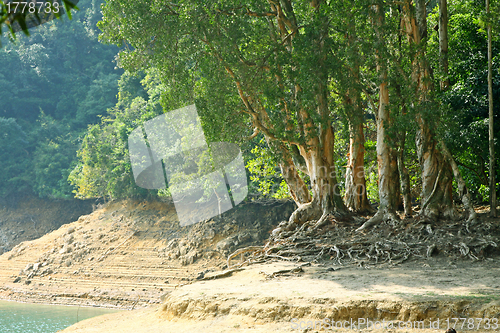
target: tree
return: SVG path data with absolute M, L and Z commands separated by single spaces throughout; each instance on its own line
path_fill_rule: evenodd
M 89 127 L 83 139 L 82 145 L 78 151 L 78 162 L 69 175 L 69 180 L 75 188 L 75 196 L 82 199 L 100 197 L 110 199 L 119 199 L 135 197 L 149 197 L 157 195 L 157 191 L 149 191 L 138 187 L 134 182 L 128 149 L 128 138 L 131 132 L 146 121 L 161 114 L 160 97 L 160 92 L 164 91 L 164 87 L 153 82 L 157 80 L 157 76 L 153 70 L 146 73 L 142 73 L 136 77 L 132 76 L 128 73 L 124 73 L 119 82 L 118 103 L 108 110 L 108 115 L 101 118 L 101 122 Z
M 378 103 L 377 124 L 377 153 L 379 184 L 379 207 L 376 214 L 356 230 L 361 231 L 385 220 L 399 221 L 399 216 L 396 214 L 397 206 L 398 171 L 395 144 L 390 129 L 393 123 L 393 112 L 390 107 L 388 74 L 389 54 L 384 52 L 384 47 L 376 48 L 377 71 L 379 78 L 378 95 L 379 99 Z M 372 23 L 374 28 L 376 41 L 378 45 L 385 45 L 386 39 L 386 32 L 384 28 L 386 26 L 385 7 L 382 1 L 378 1 L 373 7 L 372 18 Z
M 494 124 L 493 101 L 493 87 L 492 78 L 493 74 L 492 65 L 492 26 L 489 21 L 487 25 L 488 51 L 488 93 L 489 115 L 489 154 L 490 152 L 489 166 L 490 180 L 489 184 L 490 190 L 490 216 L 496 217 L 497 213 L 496 208 L 496 188 L 495 165 L 494 133 Z M 486 0 L 486 15 L 489 16 L 490 14 L 490 4 L 489 0 Z
M 303 183 L 291 181 L 288 185 L 295 195 L 299 208 L 291 217 L 291 222 L 302 222 L 323 217 L 322 222 L 329 213 L 347 213 L 339 191 L 335 167 L 334 132 L 332 125 L 332 101 L 329 97 L 329 80 L 335 64 L 331 46 L 333 41 L 329 34 L 331 27 L 330 18 L 335 4 L 323 2 L 307 3 L 278 2 L 242 1 L 229 5 L 221 1 L 208 2 L 190 1 L 179 3 L 137 1 L 133 2 L 116 0 L 107 2 L 103 9 L 104 19 L 98 25 L 103 31 L 100 39 L 119 45 L 124 43 L 133 47 L 120 52 L 119 63 L 127 69 L 134 70 L 154 65 L 161 71 L 164 82 L 180 88 L 179 95 L 190 95 L 191 102 L 196 100 L 198 91 L 185 92 L 180 83 L 193 88 L 193 81 L 218 71 L 211 79 L 225 72 L 239 97 L 239 105 L 228 112 L 235 114 L 244 113 L 254 129 L 264 134 L 270 145 L 281 157 L 281 168 L 287 168 L 288 180 L 301 178 L 287 156 L 294 156 L 295 146 L 304 162 L 311 181 L 312 201 L 307 203 L 308 197 L 296 197 L 308 192 Z
M 335 124 L 340 118 L 347 123 L 350 131 L 350 143 L 345 198 L 350 209 L 359 210 L 369 206 L 365 191 L 355 196 L 353 189 L 363 185 L 363 177 L 356 178 L 356 169 L 363 169 L 363 126 L 367 110 L 376 115 L 380 205 L 377 214 L 360 229 L 384 220 L 398 220 L 397 210 L 403 193 L 406 215 L 411 215 L 410 176 L 405 164 L 405 151 L 414 150 L 418 156 L 421 171 L 417 186 L 421 186 L 421 216 L 431 219 L 456 217 L 452 194 L 454 177 L 471 222 L 475 216 L 466 182 L 447 145 L 450 131 L 443 119 L 447 116 L 445 102 L 439 99 L 450 92 L 445 87 L 452 84 L 457 64 L 453 62 L 455 55 L 447 52 L 447 1 L 441 1 L 440 42 L 436 49 L 440 54 L 433 68 L 429 54 L 429 41 L 427 3 L 423 0 L 395 2 L 373 1 L 351 1 L 298 3 L 285 0 L 266 3 L 254 0 L 238 1 L 230 5 L 224 1 L 204 2 L 190 0 L 179 2 L 157 1 L 151 4 L 143 1 L 110 0 L 103 7 L 104 19 L 98 24 L 102 31 L 101 40 L 124 47 L 118 58 L 119 64 L 131 72 L 156 67 L 167 90 L 161 104 L 167 111 L 192 103 L 198 104 L 205 132 L 217 137 L 254 138 L 261 133 L 278 163 L 291 195 L 299 207 L 291 216 L 290 221 L 299 223 L 317 219 L 316 227 L 322 225 L 328 214 L 348 214 L 340 194 L 336 170 Z M 307 184 L 301 177 L 299 170 L 310 178 L 311 197 Z M 437 68 L 443 68 L 437 83 L 433 74 Z M 407 138 L 415 135 L 415 150 Z M 412 171 L 415 179 L 419 173 Z
M 417 144 L 422 173 L 422 205 L 420 214 L 434 219 L 441 215 L 448 218 L 456 216 L 452 195 L 452 174 L 458 183 L 460 197 L 469 216 L 468 221 L 473 222 L 476 218 L 476 214 L 473 208 L 470 196 L 457 165 L 445 144 L 436 134 L 436 129 L 441 117 L 431 111 L 435 105 L 431 97 L 431 93 L 433 89 L 430 66 L 426 57 L 427 25 L 427 16 L 425 0 L 415 0 L 415 5 L 406 0 L 403 7 L 406 18 L 406 30 L 410 44 L 413 44 L 415 50 L 412 56 L 412 78 L 416 86 L 416 96 L 419 101 L 419 109 L 416 114 L 416 119 L 419 126 L 419 131 L 417 137 Z
M 435 97 L 440 101 L 443 108 L 441 127 L 442 137 L 457 163 L 469 190 L 474 199 L 479 202 L 486 202 L 490 200 L 488 164 L 489 157 L 488 136 L 488 107 L 487 60 L 487 34 L 484 16 L 485 9 L 484 2 L 468 1 L 449 1 L 452 14 L 449 18 L 449 55 L 449 72 L 447 76 L 450 82 L 449 89 L 436 93 Z M 430 29 L 428 55 L 435 73 L 441 73 L 435 78 L 440 81 L 445 76 L 441 69 L 440 60 L 438 35 Z M 493 55 L 493 83 L 494 117 L 498 122 L 498 86 L 498 62 L 495 56 L 500 48 L 494 37 L 492 45 Z M 430 15 L 430 26 L 438 26 L 438 14 L 436 11 Z M 496 165 L 496 174 L 500 170 Z M 492 24 L 499 20 L 491 20 Z M 496 15 L 492 12 L 492 18 Z
M 346 30 L 335 28 L 330 32 L 338 42 L 333 47 L 335 51 L 337 62 L 342 64 L 342 70 L 335 73 L 332 78 L 336 94 L 341 95 L 345 115 L 347 119 L 349 131 L 349 148 L 345 179 L 345 193 L 344 198 L 346 205 L 351 211 L 360 212 L 372 212 L 373 209 L 367 197 L 364 161 L 365 157 L 365 148 L 364 123 L 365 109 L 362 96 L 364 88 L 362 81 L 362 72 L 361 67 L 369 55 L 364 49 L 365 43 L 360 43 L 361 36 L 366 37 L 366 19 L 359 16 L 363 14 L 363 3 L 340 2 L 336 6 L 337 10 L 334 17 L 343 19 L 332 20 L 332 25 L 339 26 L 344 25 Z

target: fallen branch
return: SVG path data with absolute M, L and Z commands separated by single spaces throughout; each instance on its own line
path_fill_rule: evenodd
M 261 246 L 251 246 L 243 248 L 237 250 L 228 256 L 227 261 L 227 266 L 228 270 L 230 267 L 230 263 L 231 259 L 239 255 L 241 255 L 241 261 L 243 261 L 243 254 L 247 252 L 261 252 L 263 251 L 263 247 Z
M 290 269 L 281 270 L 271 273 L 270 274 L 263 271 L 260 271 L 260 273 L 266 275 L 266 278 L 273 278 L 279 275 L 281 275 L 291 273 L 299 273 L 303 272 L 303 271 L 302 267 L 305 265 L 303 265 Z
M 212 276 L 202 278 L 201 281 L 206 280 L 213 280 L 217 279 L 231 276 L 234 272 L 238 272 L 239 271 L 244 270 L 244 268 L 234 268 L 236 269 L 232 269 L 224 271 L 220 273 L 216 274 Z

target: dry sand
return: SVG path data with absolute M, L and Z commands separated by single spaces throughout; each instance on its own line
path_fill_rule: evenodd
M 437 332 L 429 328 L 429 320 L 440 320 L 442 333 L 447 328 L 446 318 L 453 324 L 453 317 L 480 318 L 495 318 L 500 321 L 500 261 L 491 259 L 487 268 L 483 263 L 460 268 L 447 266 L 437 260 L 422 264 L 415 262 L 405 266 L 389 269 L 377 269 L 349 268 L 332 271 L 330 267 L 319 265 L 302 266 L 302 272 L 294 273 L 272 274 L 297 267 L 301 264 L 278 262 L 254 265 L 225 278 L 195 282 L 178 288 L 167 294 L 162 305 L 143 310 L 123 312 L 94 318 L 76 324 L 62 332 L 121 332 L 125 333 L 168 332 L 313 332 L 327 329 L 326 321 L 320 324 L 325 318 L 335 321 L 356 321 L 360 318 L 370 318 L 374 321 L 392 321 L 395 329 L 366 329 L 366 325 L 357 325 L 365 331 L 376 331 Z M 423 321 L 426 329 L 396 329 L 399 322 Z M 485 329 L 484 320 L 478 332 L 493 332 L 493 321 L 489 330 Z M 310 326 L 316 321 L 316 329 L 307 329 L 308 321 Z M 478 323 L 475 319 L 475 329 Z
M 113 203 L 37 239 L 21 243 L 11 251 L 0 256 L 0 298 L 19 301 L 113 307 L 123 309 L 136 309 L 89 319 L 68 328 L 63 332 L 115 332 L 119 333 L 168 332 L 314 332 L 326 327 L 324 319 L 342 322 L 364 318 L 394 322 L 423 321 L 428 329 L 430 320 L 441 319 L 440 331 L 445 332 L 447 318 L 452 324 L 455 317 L 484 319 L 478 332 L 495 332 L 493 319 L 500 321 L 500 257 L 496 255 L 480 260 L 447 255 L 445 251 L 426 259 L 412 259 L 395 266 L 334 266 L 332 262 L 316 263 L 276 261 L 247 266 L 227 277 L 199 281 L 201 271 L 207 277 L 220 275 L 226 264 L 227 254 L 241 247 L 261 244 L 280 220 L 276 212 L 286 215 L 283 206 L 257 206 L 245 207 L 230 219 L 197 224 L 190 228 L 179 228 L 173 208 L 167 205 L 133 202 Z M 437 330 L 393 329 L 377 329 L 381 331 L 431 332 Z M 490 318 L 490 330 L 484 324 Z

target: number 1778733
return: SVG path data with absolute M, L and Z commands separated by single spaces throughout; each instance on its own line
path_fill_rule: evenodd
M 6 1 L 5 5 L 9 14 L 15 14 L 19 13 L 26 14 L 30 13 L 31 14 L 49 14 L 53 13 L 57 14 L 60 10 L 60 6 L 59 2 L 55 1 L 30 1 L 26 2 L 10 1 Z

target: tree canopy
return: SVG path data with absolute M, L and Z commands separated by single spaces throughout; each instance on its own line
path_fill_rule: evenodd
M 486 24 L 493 27 L 493 82 L 495 123 L 500 113 L 499 10 L 495 5 L 487 16 L 483 2 L 406 0 L 401 2 L 368 0 L 292 2 L 288 0 L 272 1 L 139 1 L 110 0 L 103 3 L 88 0 L 79 2 L 81 10 L 69 24 L 70 29 L 59 28 L 59 23 L 47 23 L 29 37 L 20 36 L 17 45 L 4 45 L 0 59 L 20 74 L 11 79 L 6 70 L 0 72 L 1 107 L 5 121 L 15 121 L 25 135 L 16 149 L 25 148 L 29 160 L 34 161 L 32 170 L 22 171 L 16 181 L 31 180 L 33 190 L 42 195 L 65 197 L 72 191 L 80 198 L 99 197 L 168 196 L 168 191 L 143 190 L 134 184 L 128 153 L 127 139 L 132 130 L 158 115 L 191 104 L 196 104 L 207 140 L 234 142 L 242 147 L 249 172 L 251 190 L 281 198 L 290 195 L 299 207 L 289 220 L 295 224 L 315 219 L 320 226 L 329 214 L 344 215 L 352 211 L 377 213 L 366 227 L 383 220 L 400 220 L 396 210 L 403 209 L 406 216 L 413 214 L 412 207 L 417 201 L 422 215 L 431 219 L 456 216 L 455 202 L 459 199 L 465 206 L 469 221 L 475 219 L 470 200 L 488 201 L 488 144 L 487 53 Z M 101 30 L 99 40 L 116 46 L 108 47 L 96 43 L 95 23 Z M 113 70 L 111 60 L 117 52 L 116 63 L 124 72 Z M 446 14 L 449 20 L 443 26 L 442 17 Z
M 335 150 L 335 119 L 344 119 L 350 123 L 351 144 L 349 164 L 355 167 L 346 183 L 355 183 L 352 174 L 363 173 L 363 135 L 358 128 L 366 114 L 374 114 L 377 121 L 377 150 L 379 162 L 380 218 L 397 218 L 394 212 L 397 208 L 398 187 L 408 194 L 408 173 L 404 164 L 406 157 L 404 136 L 415 137 L 416 146 L 409 145 L 420 159 L 423 213 L 433 217 L 453 215 L 452 179 L 462 182 L 461 173 L 449 157 L 446 136 L 450 131 L 448 120 L 450 102 L 433 81 L 440 79 L 439 55 L 433 59 L 432 10 L 436 6 L 422 1 L 405 1 L 401 3 L 369 1 L 340 2 L 314 1 L 309 3 L 244 1 L 229 3 L 222 1 L 149 2 L 144 1 L 128 2 L 115 0 L 107 2 L 103 9 L 101 41 L 127 46 L 119 53 L 119 64 L 130 71 L 154 67 L 158 69 L 163 82 L 174 91 L 180 104 L 196 102 L 205 105 L 213 104 L 213 95 L 218 95 L 217 109 L 207 110 L 204 118 L 229 113 L 232 117 L 243 116 L 247 135 L 261 133 L 277 159 L 292 196 L 300 206 L 292 220 L 316 218 L 334 212 L 341 214 L 347 212 L 340 194 L 336 162 L 338 156 Z M 459 49 L 452 43 L 470 30 L 460 25 L 462 5 L 451 3 L 451 9 L 458 11 L 451 16 L 452 36 L 450 40 L 451 64 L 449 74 L 453 87 L 460 76 Z M 478 21 L 482 7 L 470 2 L 477 12 L 473 17 L 479 39 L 485 40 Z M 199 86 L 198 81 L 213 82 L 209 97 Z M 310 178 L 311 198 L 304 179 L 298 173 L 299 168 Z M 460 186 L 461 195 L 465 201 L 469 193 Z M 358 185 L 364 185 L 366 180 L 360 177 Z M 472 42 L 476 37 L 470 35 L 465 40 Z

